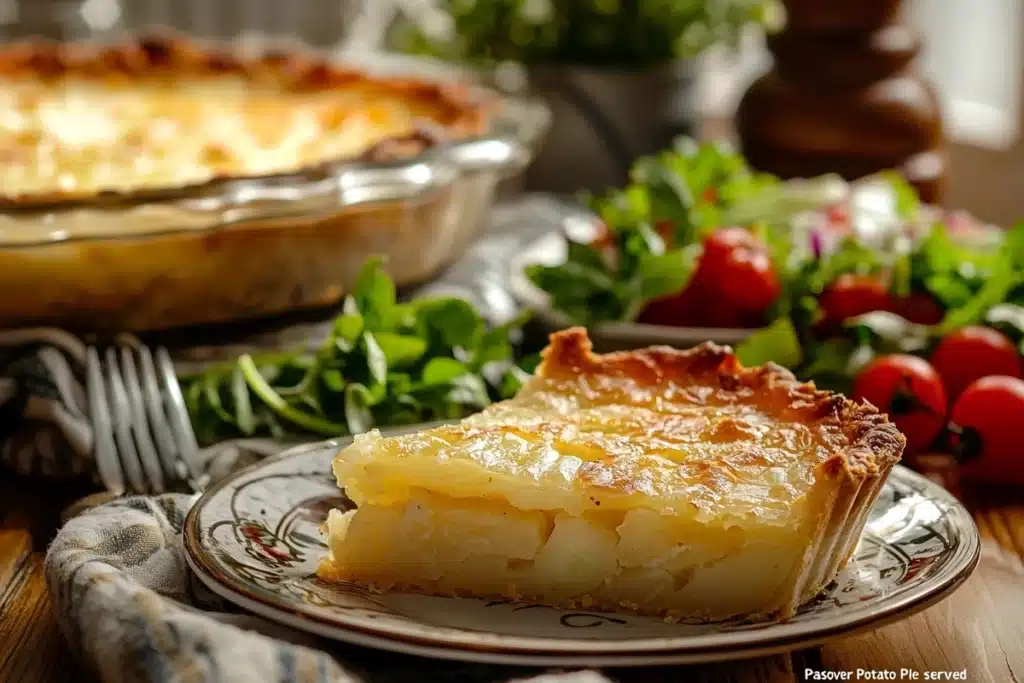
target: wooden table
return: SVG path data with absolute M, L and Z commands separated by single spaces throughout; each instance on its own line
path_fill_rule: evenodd
M 814 679 L 807 671 L 851 671 L 853 680 L 870 680 L 855 672 L 894 672 L 895 680 L 926 680 L 926 672 L 966 670 L 967 680 L 978 683 L 1024 683 L 1024 493 L 961 489 L 943 467 L 936 467 L 931 474 L 959 494 L 973 512 L 984 540 L 980 565 L 969 581 L 953 596 L 922 613 L 876 631 L 837 641 L 819 648 L 754 660 L 710 666 L 636 670 L 610 675 L 628 682 L 711 681 L 789 683 Z M 58 630 L 45 582 L 42 566 L 45 547 L 57 527 L 62 507 L 87 492 L 79 485 L 46 485 L 7 475 L 0 476 L 0 682 L 95 681 L 71 656 Z M 899 677 L 903 668 L 918 673 L 920 678 Z

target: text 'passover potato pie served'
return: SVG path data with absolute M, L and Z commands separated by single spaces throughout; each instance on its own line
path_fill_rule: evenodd
M 585 330 L 573 329 L 553 335 L 541 366 L 516 397 L 456 424 L 386 439 L 374 432 L 359 437 L 334 458 L 334 474 L 358 509 L 331 512 L 327 522 L 330 552 L 318 568 L 321 579 L 354 581 L 379 591 L 408 589 L 432 594 L 503 598 L 677 617 L 791 616 L 833 580 L 855 549 L 870 508 L 904 447 L 904 437 L 875 409 L 801 383 L 779 366 L 743 368 L 729 349 L 707 344 L 688 351 L 659 348 L 596 356 Z

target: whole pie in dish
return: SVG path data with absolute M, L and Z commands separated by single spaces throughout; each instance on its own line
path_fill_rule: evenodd
M 584 329 L 573 329 L 554 334 L 536 374 L 516 396 L 460 423 L 387 439 L 375 432 L 359 436 L 335 458 L 332 470 L 357 509 L 330 512 L 326 526 L 330 551 L 318 570 L 324 580 L 354 581 L 376 590 L 404 589 L 433 594 L 505 598 L 605 610 L 627 610 L 673 618 L 788 617 L 830 583 L 854 551 L 869 510 L 904 446 L 904 437 L 876 409 L 797 381 L 788 371 L 776 366 L 744 368 L 729 349 L 708 343 L 686 352 L 662 347 L 596 356 Z
M 25 294 L 0 299 L 0 327 L 55 326 L 86 332 L 136 332 L 233 321 L 338 306 L 368 258 L 381 256 L 400 287 L 421 283 L 458 258 L 475 237 L 503 176 L 517 171 L 532 152 L 545 122 L 526 103 L 414 60 L 368 59 L 360 72 L 298 47 L 258 54 L 242 44 L 199 44 L 166 35 L 111 46 L 33 42 L 0 46 L 0 290 Z
M 485 122 L 485 112 L 462 88 L 414 80 L 373 78 L 298 52 L 266 54 L 249 59 L 230 52 L 207 50 L 179 38 L 160 37 L 109 47 L 37 42 L 0 49 L 0 195 L 7 200 L 50 200 L 194 185 L 225 177 L 248 177 L 291 172 L 330 161 L 358 157 L 374 150 L 384 154 L 417 152 L 432 141 L 480 132 Z

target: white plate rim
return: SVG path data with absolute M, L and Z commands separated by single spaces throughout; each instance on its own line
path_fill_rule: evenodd
M 523 664 L 550 666 L 635 666 L 711 662 L 767 655 L 817 645 L 835 638 L 878 628 L 928 608 L 957 590 L 975 570 L 980 556 L 980 537 L 971 515 L 952 494 L 925 477 L 898 464 L 890 475 L 914 482 L 932 497 L 946 503 L 964 537 L 950 569 L 937 581 L 921 584 L 894 598 L 886 598 L 874 610 L 853 619 L 823 620 L 776 624 L 767 628 L 777 633 L 766 635 L 765 631 L 745 630 L 694 636 L 640 638 L 614 641 L 557 639 L 465 631 L 456 627 L 428 626 L 434 637 L 377 626 L 358 625 L 339 619 L 327 619 L 248 592 L 243 583 L 217 573 L 201 542 L 199 519 L 203 507 L 221 490 L 270 466 L 288 459 L 296 459 L 324 449 L 336 450 L 347 443 L 349 437 L 295 447 L 243 469 L 213 484 L 193 505 L 184 521 L 183 538 L 187 563 L 204 585 L 218 596 L 263 617 L 306 632 L 352 644 L 417 655 L 482 663 Z

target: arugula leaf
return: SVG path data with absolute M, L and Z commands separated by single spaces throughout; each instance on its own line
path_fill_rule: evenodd
M 1000 252 L 1004 249 L 979 248 L 960 243 L 952 237 L 945 225 L 940 223 L 934 226 L 911 256 L 911 283 L 933 295 L 948 309 L 958 309 L 967 305 L 979 292 L 993 273 L 1007 267 L 1012 270 L 1018 268 Z
M 374 258 L 369 260 L 363 267 L 357 279 L 354 289 L 354 300 L 367 325 L 370 329 L 377 330 L 387 329 L 393 317 L 396 303 L 396 289 L 394 283 L 383 270 L 381 258 Z
M 344 395 L 345 417 L 348 429 L 351 434 L 361 434 L 370 430 L 374 422 L 369 406 L 373 403 L 373 398 L 366 386 L 356 383 L 352 383 L 345 388 Z
M 249 387 L 277 416 L 308 430 L 326 435 L 333 435 L 345 433 L 345 425 L 338 424 L 303 412 L 292 407 L 269 385 L 259 372 L 251 356 L 247 354 L 240 357 L 238 361 L 241 370 Z
M 588 246 L 572 240 L 567 241 L 567 262 L 573 263 L 582 269 L 591 270 L 596 273 L 608 274 L 609 270 L 608 266 L 598 251 Z
M 326 369 L 321 373 L 320 378 L 328 391 L 335 392 L 340 392 L 344 390 L 346 383 L 343 375 L 339 369 Z
M 211 376 L 206 378 L 200 385 L 203 396 L 214 413 L 224 420 L 235 421 L 235 419 L 225 408 L 220 396 L 220 386 L 215 376 Z
M 1019 222 L 1004 233 L 1003 244 L 1000 251 L 1007 256 L 1016 269 L 1024 269 L 1024 222 Z
M 847 327 L 855 331 L 855 335 L 863 339 L 863 333 L 871 335 L 873 342 L 872 346 L 881 348 L 888 352 L 913 353 L 928 348 L 932 331 L 926 326 L 912 323 L 901 316 L 887 311 L 875 311 L 857 317 L 844 323 Z
M 408 334 L 400 334 L 392 332 L 380 331 L 373 335 L 378 346 L 384 355 L 387 368 L 407 367 L 417 362 L 427 352 L 427 342 L 420 337 Z
M 385 384 L 387 379 L 387 373 L 388 367 L 387 358 L 371 332 L 368 331 L 363 333 L 363 343 L 367 366 L 371 379 L 377 384 Z
M 661 254 L 645 255 L 641 260 L 635 281 L 636 297 L 645 301 L 682 290 L 689 282 L 695 269 L 697 260 L 701 252 L 700 246 L 695 244 L 686 248 L 674 250 Z
M 746 366 L 754 366 L 772 362 L 789 367 L 799 366 L 803 359 L 803 350 L 794 325 L 789 318 L 779 318 L 769 326 L 754 332 L 736 347 L 735 352 L 738 359 Z
M 235 367 L 232 372 L 231 379 L 231 386 L 232 396 L 235 408 L 235 422 L 242 433 L 248 436 L 253 434 L 256 428 L 256 424 L 252 409 L 248 388 L 244 374 L 240 367 Z
M 547 292 L 551 299 L 552 306 L 566 314 L 573 322 L 586 325 L 599 321 L 622 319 L 626 312 L 619 294 L 618 287 L 614 279 L 591 268 L 582 267 L 574 262 L 567 262 L 560 266 L 530 265 L 525 270 L 525 274 L 534 285 Z
M 268 435 L 279 437 L 301 434 L 332 435 L 361 432 L 373 427 L 462 417 L 505 395 L 522 335 L 520 331 L 530 318 L 527 311 L 497 328 L 487 330 L 482 316 L 465 300 L 447 298 L 421 299 L 399 304 L 393 302 L 394 287 L 377 262 L 370 262 L 362 272 L 359 284 L 345 300 L 325 342 L 317 349 L 242 356 L 234 361 L 213 366 L 198 375 L 180 378 L 188 410 L 198 437 L 203 444 L 237 436 Z
M 1014 271 L 1011 259 L 1001 259 L 996 261 L 980 290 L 968 301 L 960 307 L 949 311 L 939 327 L 940 333 L 947 333 L 981 320 L 988 309 L 1004 301 L 1012 289 L 1022 281 L 1021 273 Z
M 387 384 L 390 393 L 397 398 L 401 398 L 414 390 L 414 383 L 411 376 L 406 373 L 388 373 Z
M 423 369 L 421 377 L 421 381 L 423 385 L 430 386 L 448 384 L 452 382 L 457 378 L 469 372 L 468 368 L 464 364 L 453 358 L 438 357 L 430 360 Z
M 474 369 L 480 369 L 492 363 L 510 362 L 514 354 L 513 343 L 517 331 L 521 329 L 532 317 L 532 311 L 524 310 L 510 320 L 487 331 L 480 340 L 472 359 Z
M 483 333 L 485 324 L 481 315 L 471 304 L 462 299 L 452 297 L 425 300 L 421 303 L 419 313 L 421 322 L 428 336 L 435 338 L 445 349 L 474 349 Z
M 841 377 L 847 375 L 850 369 L 851 358 L 856 348 L 854 342 L 847 338 L 835 338 L 810 347 L 807 351 L 807 357 L 802 368 L 803 373 L 811 377 Z
M 334 320 L 333 329 L 334 341 L 341 353 L 346 353 L 352 350 L 358 341 L 364 329 L 364 317 L 359 313 L 353 298 L 347 297 L 344 308 L 349 310 Z

